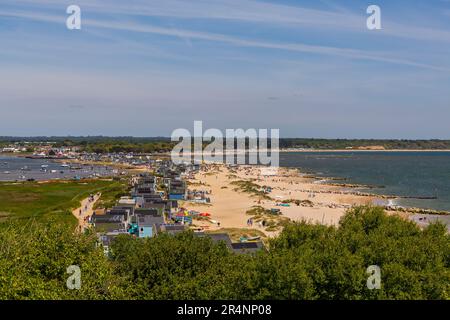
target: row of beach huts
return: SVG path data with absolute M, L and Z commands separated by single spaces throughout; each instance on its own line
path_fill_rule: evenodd
M 193 218 L 200 213 L 188 211 L 178 206 L 180 201 L 209 201 L 208 193 L 188 190 L 185 178 L 190 176 L 200 169 L 200 165 L 175 165 L 168 161 L 164 161 L 159 163 L 153 174 L 143 173 L 131 179 L 132 188 L 129 196 L 121 197 L 115 206 L 103 212 L 95 212 L 89 220 L 99 236 L 99 240 L 104 249 L 105 254 L 109 254 L 111 244 L 118 235 L 125 234 L 140 238 L 149 238 L 157 236 L 162 233 L 168 233 L 172 235 L 192 229 L 195 235 L 201 237 L 208 236 L 215 242 L 222 241 L 234 253 L 254 253 L 264 248 L 263 243 L 259 241 L 239 242 L 233 243 L 227 233 L 206 233 L 195 228 L 191 228 Z

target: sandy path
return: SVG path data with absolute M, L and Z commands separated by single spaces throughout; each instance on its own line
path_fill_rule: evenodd
M 89 201 L 90 197 L 87 198 L 81 201 L 81 207 L 77 208 L 72 211 L 73 215 L 77 218 L 78 222 L 78 231 L 82 231 L 87 228 L 88 224 L 89 223 L 85 220 L 87 216 L 88 217 L 93 215 L 94 209 L 93 210 L 94 205 L 101 195 L 101 193 L 99 193 L 94 195 L 94 197 L 93 201 Z

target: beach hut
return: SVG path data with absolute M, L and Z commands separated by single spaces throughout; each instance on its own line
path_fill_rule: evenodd
M 192 224 L 192 216 L 187 213 L 187 211 L 186 211 L 182 213 L 178 213 L 175 217 L 175 220 L 176 222 L 180 222 L 184 224 Z

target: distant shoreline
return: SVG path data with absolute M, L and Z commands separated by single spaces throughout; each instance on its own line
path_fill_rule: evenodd
M 334 152 L 450 152 L 450 149 L 382 149 L 378 150 L 364 149 L 280 149 L 279 153 L 280 152 Z
M 281 153 L 289 153 L 300 152 L 304 153 L 315 152 L 375 152 L 423 152 L 450 152 L 450 149 L 375 149 L 377 150 L 371 149 L 302 149 L 304 148 L 294 149 L 291 148 L 287 149 L 279 149 L 278 152 Z M 33 155 L 30 153 L 21 153 L 1 152 L 0 150 L 0 156 L 9 157 L 14 157 L 23 158 L 30 157 Z M 171 152 L 164 152 L 162 153 L 134 153 L 137 155 L 141 155 L 166 156 L 170 156 Z M 265 149 L 255 150 L 250 150 L 252 151 L 246 149 L 245 152 L 274 152 L 274 150 Z M 51 157 L 49 158 L 44 158 L 42 159 L 55 160 L 74 160 L 70 158 L 65 158 Z M 197 152 L 185 152 L 186 155 L 195 155 Z M 226 154 L 230 152 L 217 152 L 217 155 Z

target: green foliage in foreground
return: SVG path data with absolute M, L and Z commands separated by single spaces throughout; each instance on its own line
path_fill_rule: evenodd
M 0 230 L 0 299 L 7 299 L 450 299 L 450 239 L 443 224 L 433 224 L 422 231 L 413 223 L 394 216 L 386 216 L 382 209 L 361 207 L 352 209 L 343 217 L 338 228 L 304 223 L 293 223 L 287 226 L 279 237 L 270 241 L 270 250 L 253 256 L 231 254 L 223 244 L 215 245 L 207 238 L 198 238 L 188 232 L 173 236 L 164 234 L 152 239 L 135 239 L 124 235 L 115 240 L 109 260 L 104 256 L 101 248 L 95 246 L 95 236 L 91 234 L 77 235 L 69 228 L 58 223 L 36 224 L 21 226 L 11 224 L 9 228 Z M 72 264 L 80 266 L 82 273 L 82 285 L 80 290 L 67 290 L 66 285 L 66 268 Z M 369 265 L 378 265 L 381 269 L 381 290 L 370 290 L 366 288 L 367 275 L 366 270 Z

